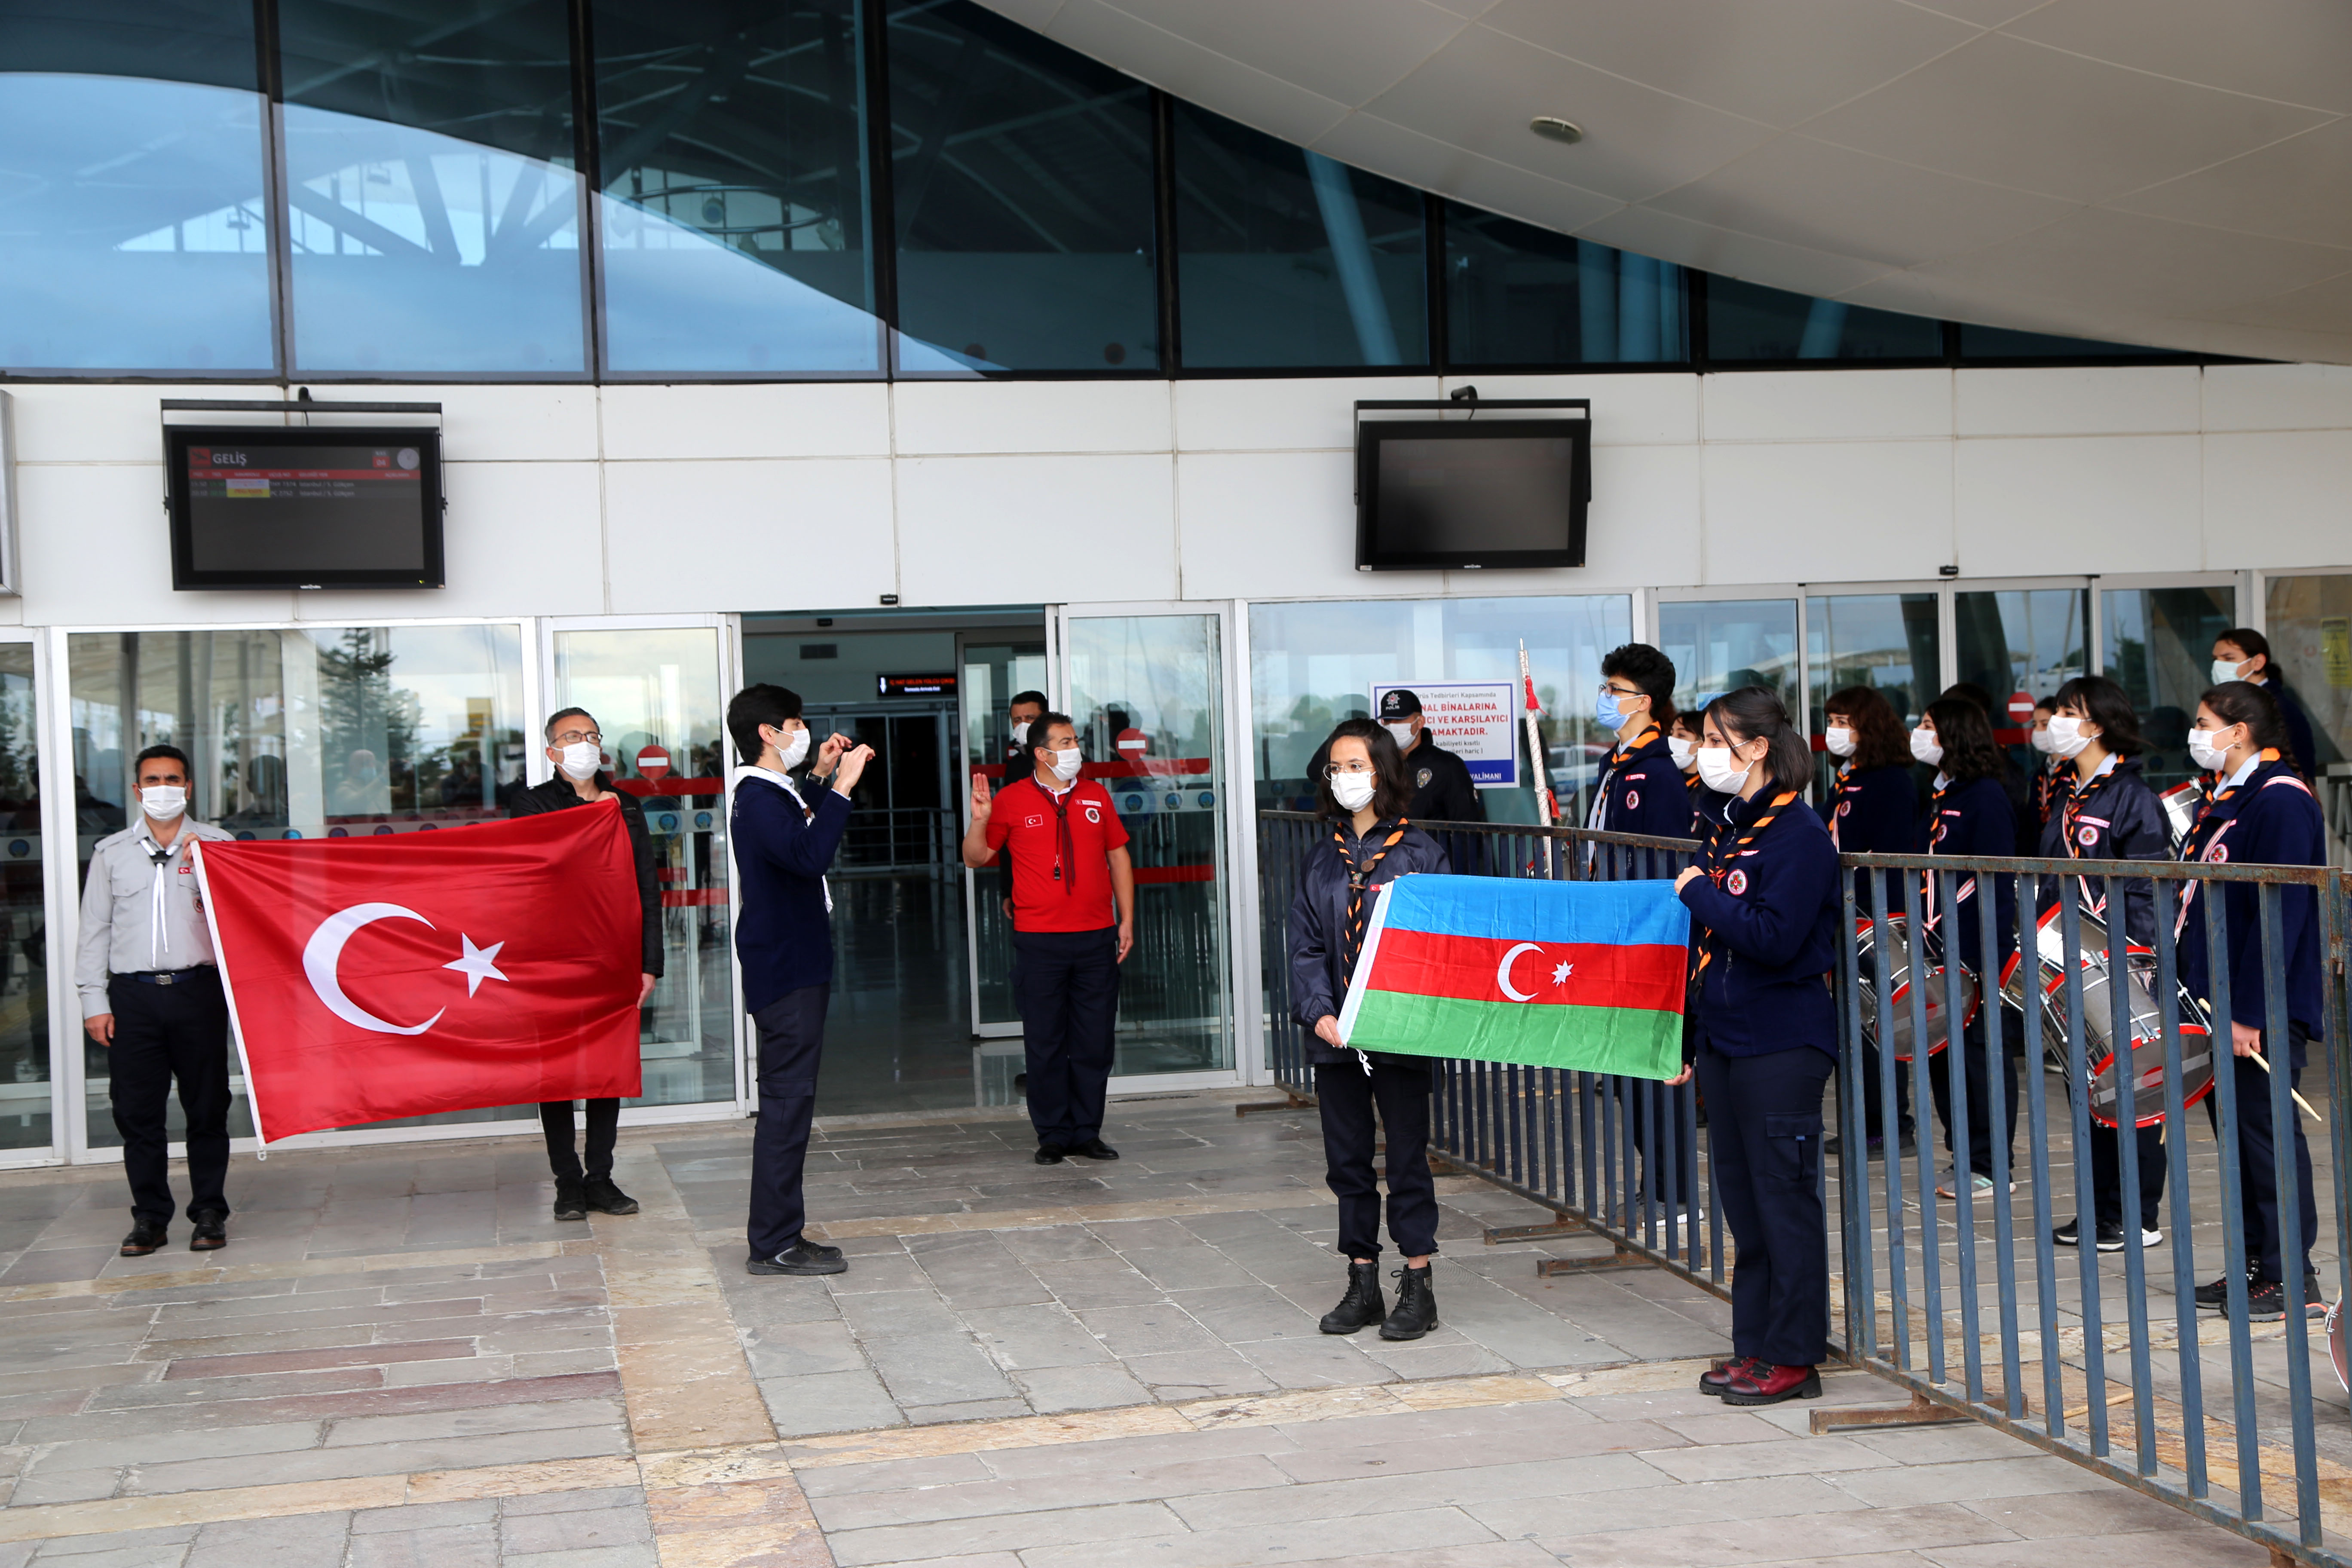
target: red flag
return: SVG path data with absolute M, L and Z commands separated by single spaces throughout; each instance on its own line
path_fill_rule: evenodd
M 632 851 L 616 803 L 450 830 L 335 840 L 213 842 L 198 845 L 196 866 L 263 1142 L 314 1130 L 448 1111 L 580 1098 L 634 1097 L 641 1092 L 637 1015 L 642 931 Z

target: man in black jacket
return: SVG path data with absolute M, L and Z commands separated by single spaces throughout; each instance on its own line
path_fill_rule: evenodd
M 1405 771 L 1415 785 L 1410 820 L 1416 821 L 1486 822 L 1485 807 L 1464 759 L 1439 745 L 1428 730 L 1416 692 L 1400 687 L 1382 693 L 1377 717 L 1403 752 Z
M 613 790 L 604 768 L 603 741 L 595 721 L 584 709 L 565 708 L 550 718 L 545 728 L 546 755 L 558 770 L 555 778 L 516 794 L 507 810 L 514 817 L 589 805 L 611 795 L 616 799 L 631 844 L 642 915 L 642 965 L 639 1007 L 646 1006 L 664 969 L 663 922 L 655 854 L 641 805 L 633 795 Z M 586 1165 L 575 1148 L 572 1101 L 542 1102 L 539 1108 L 556 1191 L 551 1212 L 556 1220 L 584 1221 L 589 1210 L 617 1215 L 638 1213 L 639 1205 L 618 1188 L 611 1177 L 620 1100 L 593 1099 L 585 1101 Z

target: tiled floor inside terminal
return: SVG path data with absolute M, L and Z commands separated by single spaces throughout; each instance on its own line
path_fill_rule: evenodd
M 1411 1346 L 1314 1331 L 1339 1288 L 1313 1112 L 1234 1116 L 1228 1093 L 1117 1104 L 1118 1163 L 1034 1166 L 1024 1121 L 1003 1116 L 829 1124 L 812 1152 L 812 1210 L 854 1266 L 833 1279 L 751 1279 L 740 1234 L 750 1132 L 737 1124 L 630 1132 L 616 1173 L 645 1212 L 559 1226 L 536 1139 L 278 1154 L 232 1170 L 233 1245 L 220 1255 L 113 1256 L 126 1219 L 119 1172 L 89 1168 L 0 1176 L 0 1568 L 370 1568 L 397 1564 L 573 1568 L 929 1564 L 933 1568 L 1196 1568 L 1318 1562 L 1519 1568 L 1520 1564 L 2177 1565 L 2268 1562 L 2265 1551 L 1988 1428 L 1966 1426 L 1809 1436 L 1807 1403 L 1745 1413 L 1696 1394 L 1696 1373 L 1726 1348 L 1727 1307 L 1659 1270 L 1537 1278 L 1535 1256 L 1594 1251 L 1591 1240 L 1486 1247 L 1485 1226 L 1536 1221 L 1541 1212 L 1471 1177 L 1444 1177 L 1438 1332 Z M 1900 1404 L 1893 1386 L 1859 1372 L 1828 1376 L 1825 1404 Z

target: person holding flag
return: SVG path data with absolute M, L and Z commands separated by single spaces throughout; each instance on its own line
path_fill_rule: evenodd
M 1700 1377 L 1700 1391 L 1741 1406 L 1820 1396 L 1818 1364 L 1828 1357 L 1829 1235 L 1819 1184 L 1822 1094 L 1837 1052 L 1836 1010 L 1826 977 L 1835 963 L 1840 897 L 1838 855 L 1822 818 L 1802 804 L 1812 772 L 1811 752 L 1776 696 L 1750 686 L 1718 698 L 1706 709 L 1699 766 L 1708 786 L 1736 796 L 1697 859 L 1674 884 L 1693 919 L 1690 1058 L 1675 1085 L 1696 1076 L 1706 1104 L 1715 1191 L 1738 1247 L 1733 1280 L 1733 1357 Z
M 1448 871 L 1444 850 L 1406 818 L 1415 787 L 1403 756 L 1386 727 L 1363 719 L 1341 721 L 1321 750 L 1326 759 L 1316 783 L 1316 809 L 1330 834 L 1303 858 L 1288 923 L 1288 949 L 1294 1017 L 1310 1032 L 1305 1049 L 1315 1076 L 1327 1160 L 1327 1183 L 1339 1203 L 1339 1250 L 1349 1260 L 1345 1295 L 1318 1325 L 1325 1334 L 1349 1334 L 1376 1323 L 1384 1341 L 1416 1340 L 1438 1325 L 1428 1260 L 1435 1251 L 1438 1208 L 1427 1152 L 1432 1081 L 1427 1058 L 1347 1049 L 1338 1021 L 1363 945 L 1378 888 L 1406 875 Z M 1387 1310 L 1379 1279 L 1380 1183 L 1373 1164 L 1376 1110 L 1386 1138 L 1389 1234 L 1404 1258 L 1395 1310 Z

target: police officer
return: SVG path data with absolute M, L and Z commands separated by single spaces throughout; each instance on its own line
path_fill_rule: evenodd
M 1384 692 L 1380 700 L 1378 718 L 1402 752 L 1404 769 L 1414 788 L 1409 816 L 1413 821 L 1486 822 L 1486 809 L 1463 758 L 1441 746 L 1428 730 L 1418 695 L 1400 687 Z
M 175 1078 L 185 1118 L 192 1251 L 224 1247 L 230 1092 L 227 1009 L 207 921 L 201 907 L 190 846 L 196 841 L 229 840 L 233 835 L 187 818 L 189 763 L 181 750 L 159 744 L 138 752 L 133 773 L 140 815 L 128 827 L 100 839 L 93 848 L 82 900 L 76 976 L 88 1037 L 108 1051 L 109 1096 L 132 1199 L 133 1226 L 119 1246 L 121 1256 L 146 1256 L 165 1245 L 175 1206 L 169 1182 L 167 1103 Z
M 1678 876 L 1675 889 L 1692 915 L 1696 1023 L 1679 1084 L 1696 1073 L 1706 1105 L 1715 1191 L 1738 1247 L 1733 1281 L 1733 1357 L 1700 1377 L 1700 1390 L 1735 1405 L 1759 1405 L 1821 1394 L 1818 1364 L 1828 1356 L 1829 1268 L 1826 1216 L 1819 1187 L 1822 1096 L 1837 1051 L 1835 1005 L 1822 977 L 1834 966 L 1840 900 L 1838 857 L 1820 817 L 1802 803 L 1812 774 L 1812 754 L 1778 699 L 1759 687 L 1742 687 L 1707 706 L 1699 765 L 1710 786 L 1737 796 L 1695 864 Z
M 2273 667 L 2271 647 L 2263 634 L 2252 628 L 2233 628 L 2218 635 L 2212 651 L 2211 679 L 2217 686 L 2241 680 L 2259 687 L 2274 700 L 2287 744 L 2283 750 L 2308 782 L 2316 778 L 2315 737 L 2309 718 Z

